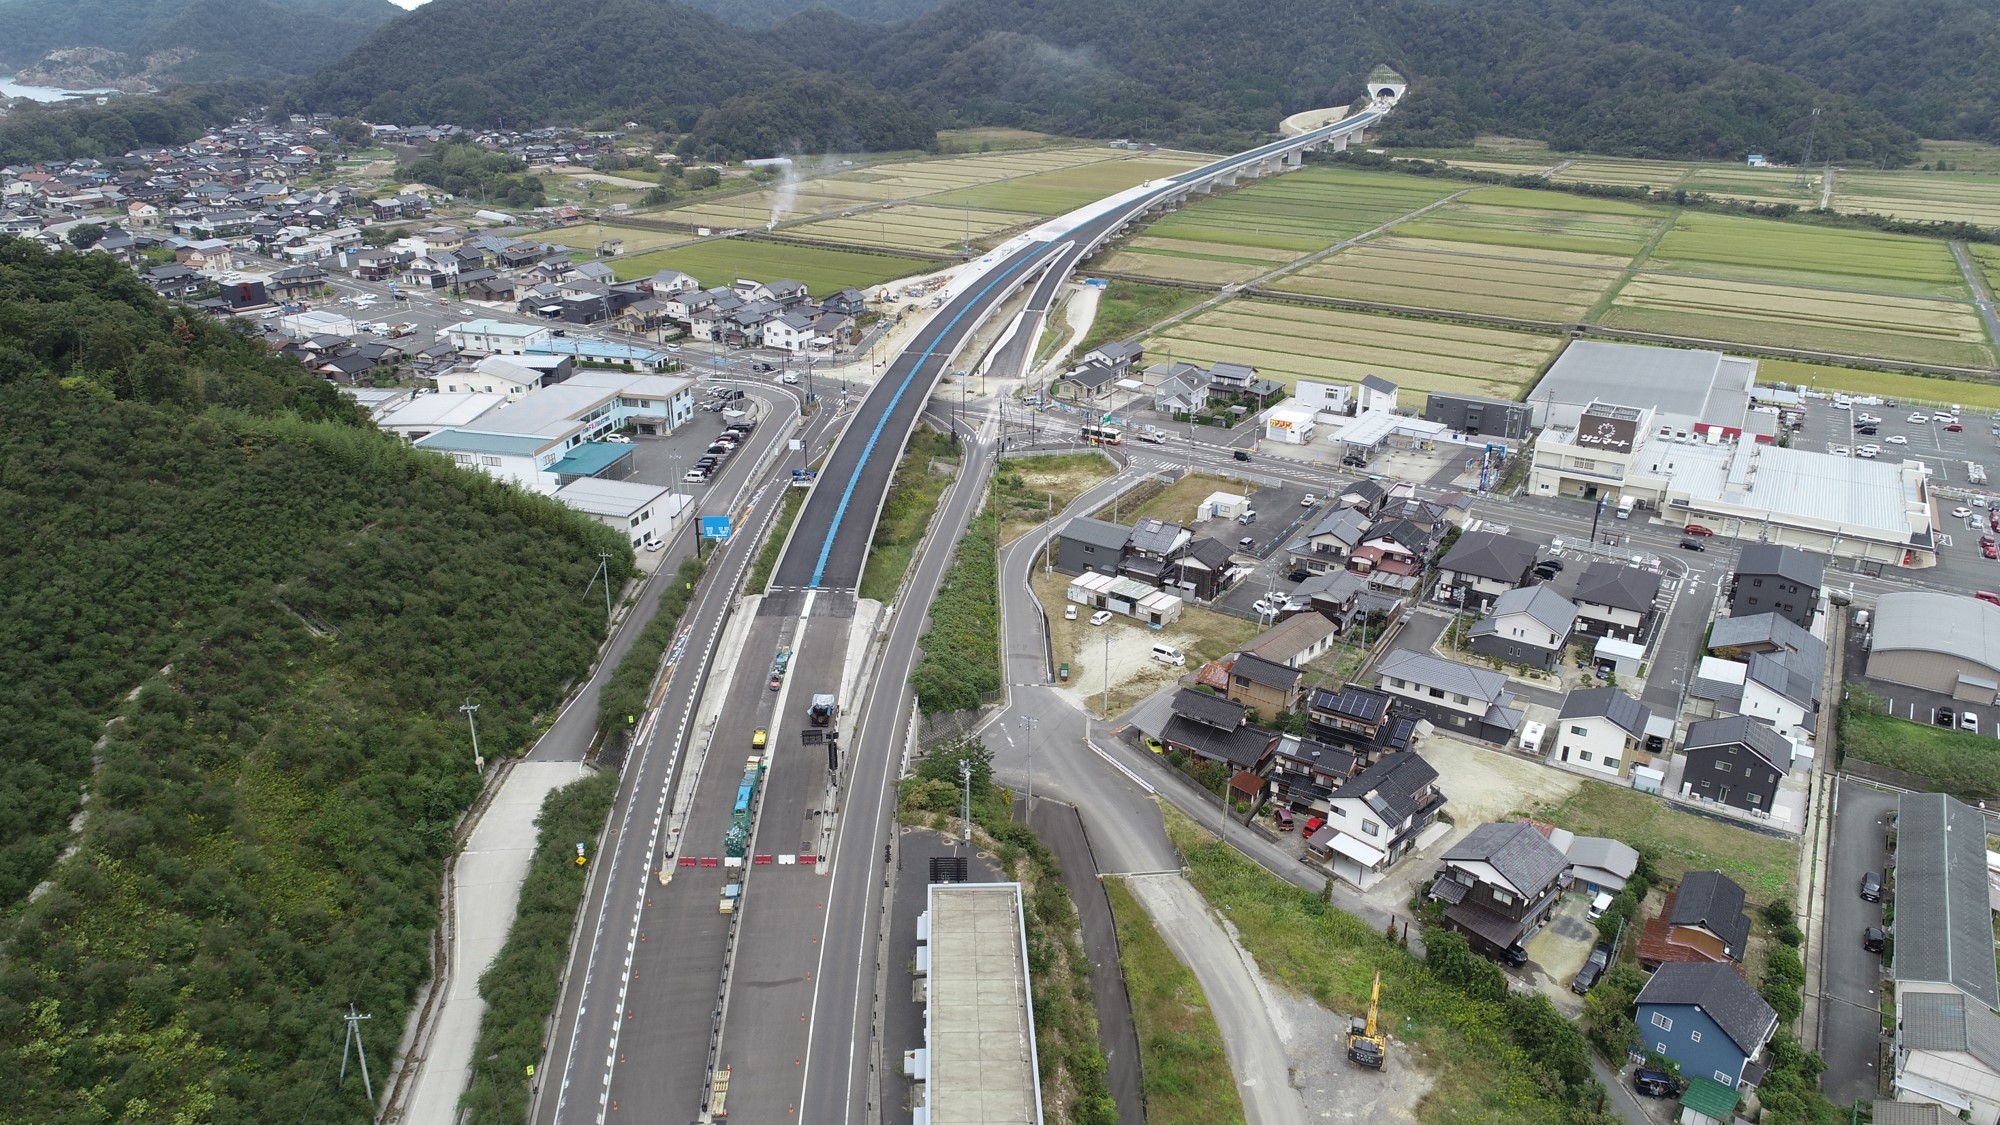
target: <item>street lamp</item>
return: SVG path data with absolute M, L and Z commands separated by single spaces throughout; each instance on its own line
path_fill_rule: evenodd
M 1035 731 L 1038 725 L 1038 718 L 1034 716 L 1025 716 L 1022 721 L 1026 729 L 1027 755 L 1027 784 L 1026 789 L 1028 814 L 1032 815 L 1033 801 L 1033 773 L 1034 739 Z
M 480 753 L 477 738 L 476 715 L 479 705 L 468 703 L 462 705 L 460 709 L 467 716 L 470 728 L 475 758 L 476 769 L 483 772 L 483 757 Z

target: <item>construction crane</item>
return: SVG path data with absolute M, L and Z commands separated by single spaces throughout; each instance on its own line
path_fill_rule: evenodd
M 1347 1055 L 1350 1060 L 1366 1068 L 1380 1070 L 1384 1066 L 1386 1054 L 1386 1037 L 1381 1034 L 1378 1028 L 1381 983 L 1379 969 L 1375 975 L 1369 1008 L 1366 1018 L 1352 1016 L 1348 1038 Z

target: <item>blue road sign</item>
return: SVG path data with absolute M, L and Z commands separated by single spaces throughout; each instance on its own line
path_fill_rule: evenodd
M 731 518 L 725 514 L 721 516 L 702 516 L 700 523 L 700 534 L 703 539 L 724 540 L 730 538 L 731 528 Z

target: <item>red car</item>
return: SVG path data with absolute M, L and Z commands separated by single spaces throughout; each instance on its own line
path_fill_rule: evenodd
M 1326 822 L 1324 818 L 1315 816 L 1306 820 L 1303 826 L 1303 834 L 1308 837 L 1324 826 Z
M 2000 606 L 2000 593 L 1981 590 L 1974 593 L 1975 599 L 1998 606 Z
M 1952 423 L 1943 427 L 1945 432 L 1951 432 L 1955 433 L 1963 431 L 1963 425 L 1956 423 Z
M 1983 555 L 1986 559 L 1993 560 L 2000 559 L 2000 547 L 1989 540 L 1982 545 L 1982 551 Z
M 1684 533 L 1691 536 L 1696 536 L 1705 537 L 1714 535 L 1713 530 L 1704 526 L 1696 524 L 1689 524 L 1684 529 Z

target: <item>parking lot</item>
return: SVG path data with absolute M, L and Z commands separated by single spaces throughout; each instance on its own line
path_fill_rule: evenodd
M 1794 437 L 1795 448 L 1850 454 L 1866 445 L 1878 446 L 1878 458 L 1921 459 L 1931 466 L 1936 483 L 1978 488 L 1969 482 L 1968 461 L 1989 470 L 2000 467 L 2000 438 L 1992 432 L 1996 422 L 1988 413 L 1963 409 L 1954 421 L 1948 411 L 1885 400 L 1876 404 L 1854 404 L 1851 409 L 1836 407 L 1831 400 L 1807 402 L 1804 426 Z M 1855 429 L 1864 415 L 1881 419 L 1873 435 L 1858 434 Z M 1953 424 L 1963 427 L 1957 432 L 1945 428 Z

